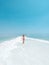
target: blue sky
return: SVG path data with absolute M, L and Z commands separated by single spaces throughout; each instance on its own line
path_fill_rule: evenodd
M 49 36 L 49 0 L 0 0 L 0 34 L 1 38 L 3 36 L 11 36 L 9 35 L 13 36 L 11 35 L 24 34 L 40 34 L 47 35 L 48 34 Z

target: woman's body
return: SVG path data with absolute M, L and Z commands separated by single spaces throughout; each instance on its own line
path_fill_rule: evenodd
M 25 38 L 24 34 L 23 37 L 23 43 L 24 45 Z

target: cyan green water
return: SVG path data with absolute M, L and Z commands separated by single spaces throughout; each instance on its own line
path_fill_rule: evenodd
M 28 36 L 32 38 L 42 39 L 40 40 L 45 40 L 49 41 L 49 34 L 45 35 L 47 34 L 43 35 L 45 34 L 32 34 L 30 35 Z
M 0 43 L 6 41 L 13 39 L 15 37 L 0 37 Z
M 35 35 L 32 35 L 28 36 L 28 37 L 40 39 L 44 40 L 48 40 L 49 42 L 49 36 L 45 36 Z M 0 43 L 4 41 L 10 40 L 17 37 L 17 36 L 13 37 L 0 37 Z

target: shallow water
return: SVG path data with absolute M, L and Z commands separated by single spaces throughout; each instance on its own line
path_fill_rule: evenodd
M 37 35 L 39 36 L 33 35 L 32 35 L 28 36 L 28 37 L 40 39 L 49 41 L 49 36 L 42 36 L 44 37 Z M 13 37 L 0 37 L 0 43 L 4 41 L 10 40 L 17 37 L 17 36 Z
M 4 41 L 10 40 L 14 38 L 15 37 L 0 37 L 0 43 Z

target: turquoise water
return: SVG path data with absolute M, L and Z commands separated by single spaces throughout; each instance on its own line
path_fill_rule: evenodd
M 46 40 L 49 41 L 49 35 L 44 35 L 40 34 L 42 35 L 38 34 L 32 34 L 27 36 L 30 36 L 28 37 L 40 39 L 42 40 Z
M 44 40 L 48 40 L 49 42 L 49 36 L 45 36 L 39 35 L 28 35 L 28 37 L 40 39 Z M 13 37 L 0 37 L 0 43 L 4 41 L 10 40 L 17 37 L 17 36 Z
M 49 37 L 45 36 L 47 37 L 43 36 L 45 37 L 39 36 L 29 36 L 31 37 L 39 39 L 45 40 L 49 41 Z
M 10 40 L 16 37 L 0 37 L 0 43 L 6 41 Z

